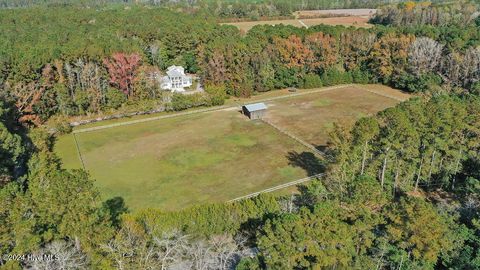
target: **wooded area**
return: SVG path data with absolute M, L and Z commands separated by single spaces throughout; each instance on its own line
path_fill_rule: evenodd
M 88 9 L 47 9 L 3 10 L 0 21 L 4 29 L 1 34 L 0 53 L 0 86 L 4 97 L 17 105 L 22 122 L 38 125 L 54 115 L 72 116 L 103 112 L 129 106 L 145 109 L 152 109 L 165 104 L 157 78 L 170 64 L 183 65 L 188 72 L 199 74 L 204 85 L 224 87 L 227 94 L 246 97 L 255 93 L 288 87 L 310 88 L 352 82 L 359 83 L 380 82 L 413 92 L 438 92 L 440 84 L 449 89 L 459 87 L 472 91 L 478 91 L 480 56 L 478 47 L 480 35 L 474 19 L 467 26 L 451 24 L 436 27 L 423 24 L 414 26 L 382 27 L 367 30 L 339 27 L 317 26 L 306 29 L 284 26 L 257 26 L 244 36 L 234 27 L 217 25 L 212 17 L 205 22 L 203 17 L 198 15 L 184 15 L 180 18 L 168 10 L 136 7 L 131 9 L 115 9 L 99 11 Z M 207 99 L 216 99 L 225 95 L 218 91 L 209 91 Z M 193 102 L 202 105 L 212 104 L 208 102 Z M 173 104 L 172 108 L 186 107 Z
M 247 33 L 240 33 L 235 27 L 217 25 L 218 14 L 208 15 L 205 9 L 184 13 L 148 6 L 107 6 L 97 9 L 81 6 L 14 9 L 0 10 L 0 190 L 0 254 L 0 267 L 6 269 L 171 269 L 367 269 L 480 269 L 480 21 L 477 6 L 452 3 L 436 6 L 406 3 L 385 7 L 374 21 L 383 24 L 370 29 L 319 26 L 303 29 L 287 26 L 257 26 Z M 342 83 L 383 83 L 416 93 L 417 97 L 350 125 L 337 125 L 326 150 L 325 176 L 299 188 L 299 193 L 290 196 L 264 195 L 238 202 L 200 205 L 174 212 L 146 209 L 132 213 L 121 197 L 102 198 L 87 172 L 80 170 L 67 171 L 52 151 L 56 136 L 42 124 L 50 118 L 96 113 L 129 105 L 137 107 L 157 106 L 165 102 L 151 78 L 171 64 L 183 65 L 189 72 L 198 74 L 208 90 L 203 97 L 174 96 L 179 110 L 196 105 L 219 105 L 226 95 L 246 97 L 261 92 L 287 87 L 311 88 Z M 13 260 L 13 254 L 57 254 L 58 260 Z M 301 1 L 309 5 L 336 5 L 340 1 Z M 321 161 L 308 159 L 298 165 L 305 166 Z M 13 2 L 2 0 L 0 6 L 10 7 Z M 29 7 L 34 1 L 15 2 Z M 271 2 L 250 5 L 257 9 Z M 366 6 L 380 1 L 360 1 Z
M 396 3 L 405 1 L 399 0 L 311 0 L 292 1 L 286 0 L 227 0 L 223 1 L 207 0 L 95 0 L 26 0 L 0 0 L 0 8 L 14 8 L 44 6 L 67 6 L 90 7 L 109 7 L 109 4 L 124 5 L 128 6 L 133 5 L 142 5 L 164 7 L 175 9 L 183 8 L 191 12 L 198 9 L 207 9 L 215 15 L 219 17 L 228 18 L 245 18 L 256 19 L 260 17 L 291 16 L 292 12 L 299 10 L 331 9 L 364 8 L 375 8 L 380 5 Z M 432 2 L 445 2 L 442 0 L 433 0 Z

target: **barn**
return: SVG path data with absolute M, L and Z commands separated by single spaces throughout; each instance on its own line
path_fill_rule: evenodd
M 242 108 L 243 113 L 248 117 L 253 120 L 256 119 L 262 119 L 266 112 L 267 108 L 267 106 L 263 103 L 254 103 L 256 104 L 252 104 L 244 105 Z

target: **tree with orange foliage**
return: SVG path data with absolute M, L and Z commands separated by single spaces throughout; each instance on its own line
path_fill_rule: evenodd
M 107 67 L 110 78 L 110 83 L 119 89 L 128 97 L 132 94 L 132 85 L 136 72 L 136 70 L 139 65 L 141 61 L 141 57 L 135 53 L 128 55 L 121 53 L 116 53 L 112 55 L 111 59 L 104 59 L 103 63 Z
M 18 111 L 21 115 L 19 118 L 19 122 L 26 125 L 30 125 L 39 126 L 42 122 L 41 113 L 37 112 L 43 110 L 50 111 L 44 116 L 47 116 L 55 110 L 55 101 L 52 93 L 46 94 L 52 87 L 55 81 L 54 71 L 51 65 L 47 64 L 42 70 L 42 74 L 39 83 L 31 82 L 27 84 L 21 83 L 16 84 L 12 89 L 12 93 L 16 101 L 15 105 Z M 41 104 L 50 104 L 46 107 Z
M 311 66 L 314 58 L 314 54 L 312 50 L 302 42 L 302 40 L 297 36 L 293 35 L 285 39 L 274 37 L 273 39 L 273 43 L 280 60 L 286 67 L 291 68 L 304 68 L 307 64 L 307 66 Z
M 412 10 L 416 7 L 416 3 L 412 1 L 408 1 L 404 3 L 403 4 L 403 8 L 407 11 L 414 11 Z
M 399 74 L 405 71 L 407 67 L 409 49 L 415 38 L 413 35 L 396 35 L 391 33 L 379 38 L 374 44 L 370 56 L 371 61 L 370 66 L 372 73 L 377 75 L 379 78 L 383 78 L 384 81 L 390 81 L 394 73 Z
M 14 89 L 13 95 L 15 96 L 16 100 L 15 106 L 21 115 L 18 121 L 24 124 L 32 124 L 37 126 L 41 124 L 41 120 L 39 116 L 34 112 L 34 107 L 40 100 L 44 92 L 44 88 L 39 88 L 33 83 L 26 84 L 28 85 L 20 84 L 16 85 Z
M 372 33 L 369 33 L 363 30 L 357 30 L 355 31 L 347 31 L 341 34 L 339 44 L 339 50 L 344 64 L 344 68 L 348 71 L 360 68 L 361 64 L 367 61 L 371 50 L 376 39 L 376 35 Z
M 306 36 L 305 41 L 306 45 L 313 51 L 314 59 L 311 64 L 312 69 L 317 69 L 324 70 L 329 67 L 333 65 L 337 62 L 337 46 L 335 38 L 329 35 L 322 32 L 317 32 Z

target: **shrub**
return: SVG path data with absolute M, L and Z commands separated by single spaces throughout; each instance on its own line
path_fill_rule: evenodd
M 58 105 L 58 109 L 61 114 L 67 115 L 72 116 L 70 115 L 75 115 L 79 112 L 73 100 L 70 95 L 69 91 L 65 85 L 58 83 L 54 85 L 54 90 L 56 93 L 56 97 Z
M 339 70 L 335 68 L 330 68 L 332 69 L 328 69 L 322 74 L 321 79 L 323 83 L 325 86 L 329 86 L 341 84 L 345 84 L 352 83 L 353 79 L 351 74 L 346 72 L 339 71 Z
M 213 86 L 206 86 L 204 91 L 208 94 L 207 99 L 207 106 L 211 106 L 222 105 L 225 103 L 226 95 L 226 88 L 223 86 L 215 86 L 211 85 Z
M 48 124 L 49 127 L 54 130 L 54 132 L 60 135 L 61 134 L 67 134 L 71 132 L 72 131 L 72 127 L 70 126 L 68 117 L 61 115 L 57 115 L 49 119 Z
M 76 91 L 74 103 L 78 107 L 80 115 L 81 114 L 85 114 L 87 111 L 90 105 L 90 101 L 88 95 L 89 94 L 85 91 L 82 91 L 78 89 Z
M 177 111 L 185 110 L 189 108 L 208 105 L 206 96 L 202 94 L 199 93 L 187 95 L 175 93 L 172 97 L 171 100 L 171 106 L 172 110 Z
M 350 71 L 352 78 L 353 82 L 356 83 L 363 84 L 367 84 L 371 82 L 371 74 L 366 71 L 362 71 L 362 70 L 357 68 L 351 71 Z
M 225 233 L 234 233 L 241 229 L 255 231 L 259 223 L 269 214 L 278 213 L 281 207 L 273 195 L 263 194 L 254 198 L 226 204 L 222 203 L 201 205 L 195 206 L 176 212 L 166 212 L 151 209 L 143 210 L 132 215 L 139 223 L 155 229 L 153 233 L 160 233 L 164 231 L 169 231 L 177 229 L 181 230 L 187 234 L 199 236 L 208 236 Z
M 171 99 L 171 107 L 174 111 L 178 111 L 187 109 L 191 107 L 191 105 L 187 97 L 187 96 L 180 94 L 173 94 L 172 98 Z
M 475 82 L 471 87 L 471 91 L 473 94 L 480 95 L 480 80 L 479 82 Z
M 125 94 L 120 91 L 120 90 L 113 88 L 109 88 L 106 94 L 107 104 L 108 107 L 114 109 L 115 109 L 119 108 L 122 104 L 126 102 L 127 99 Z
M 303 88 L 309 89 L 314 88 L 322 87 L 323 85 L 321 78 L 316 74 L 306 74 L 304 78 Z
M 398 88 L 406 90 L 412 92 L 428 92 L 438 86 L 442 83 L 442 79 L 438 75 L 430 73 L 424 74 L 419 76 L 415 76 L 408 73 L 404 73 L 395 80 L 393 85 Z
M 236 270 L 258 270 L 262 269 L 260 265 L 261 265 L 258 257 L 248 258 L 250 257 L 245 257 L 241 259 L 236 268 Z

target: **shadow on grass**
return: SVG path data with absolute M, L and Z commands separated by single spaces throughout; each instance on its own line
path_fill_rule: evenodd
M 314 147 L 316 148 L 316 149 L 320 151 L 325 153 L 326 151 L 327 153 L 328 147 L 327 145 L 318 145 Z
M 315 175 L 324 172 L 325 168 L 325 167 L 321 160 L 316 157 L 313 153 L 309 152 L 305 152 L 299 153 L 295 151 L 293 151 L 288 153 L 287 157 L 289 161 L 289 165 L 291 165 L 295 167 L 299 167 L 305 170 L 309 176 Z
M 123 198 L 118 196 L 107 200 L 103 203 L 103 208 L 109 213 L 110 219 L 110 220 L 115 227 L 119 227 L 120 225 L 120 219 L 121 215 L 128 212 L 128 209 Z

